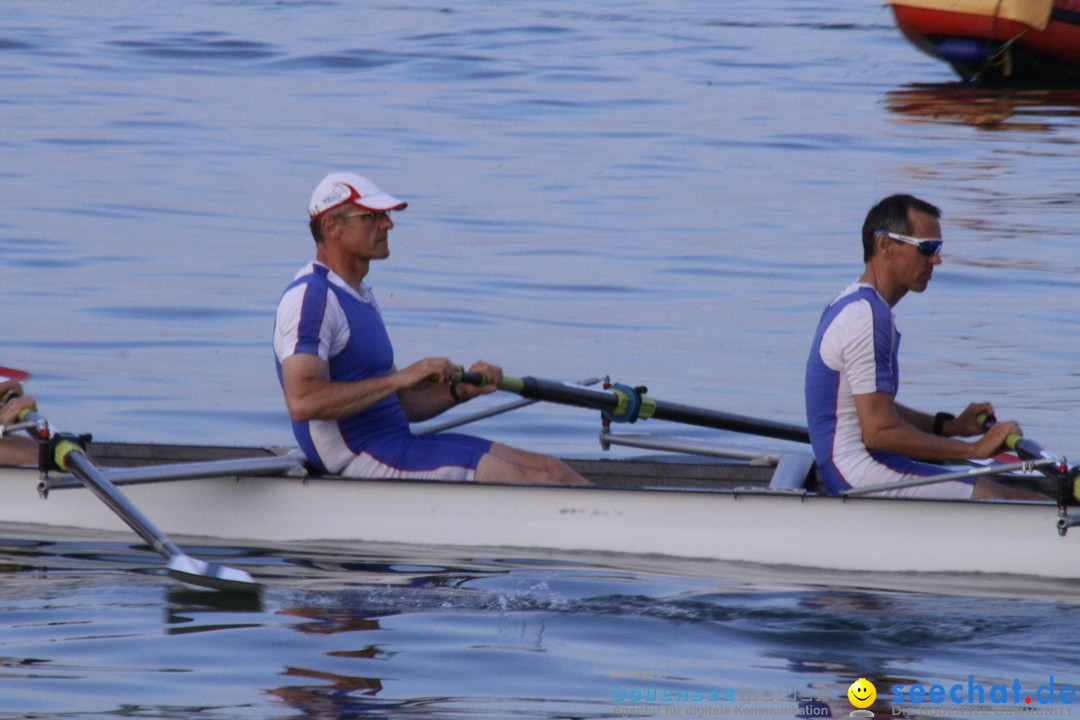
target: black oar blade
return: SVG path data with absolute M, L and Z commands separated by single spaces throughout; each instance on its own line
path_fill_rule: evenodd
M 191 584 L 218 590 L 233 592 L 256 593 L 262 588 L 246 571 L 205 562 L 181 553 L 170 558 L 167 568 L 168 575 L 176 579 Z

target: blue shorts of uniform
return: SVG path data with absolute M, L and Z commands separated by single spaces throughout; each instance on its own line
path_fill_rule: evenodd
M 417 435 L 407 433 L 377 439 L 368 443 L 362 451 L 339 473 L 344 476 L 383 479 L 448 480 L 473 481 L 479 460 L 491 450 L 492 441 L 464 434 L 442 433 L 427 435 Z

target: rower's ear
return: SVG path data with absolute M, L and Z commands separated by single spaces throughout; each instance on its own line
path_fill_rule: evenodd
M 338 227 L 340 223 L 339 219 L 332 214 L 328 213 L 319 219 L 322 237 L 325 238 Z
M 891 251 L 892 246 L 896 244 L 891 239 L 884 235 L 875 235 L 875 254 L 886 255 Z

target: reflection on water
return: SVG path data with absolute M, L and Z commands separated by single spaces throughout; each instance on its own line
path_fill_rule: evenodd
M 1023 89 L 981 88 L 956 84 L 922 85 L 915 84 L 886 93 L 885 104 L 890 112 L 906 116 L 915 121 L 957 122 L 988 130 L 1003 130 L 1027 132 L 1049 132 L 1064 127 L 1075 127 L 1075 118 L 1080 117 L 1080 88 L 1027 88 Z
M 108 716 L 229 719 L 294 714 L 309 718 L 410 717 L 611 717 L 613 692 L 657 688 L 677 693 L 701 689 L 732 688 L 744 709 L 774 716 L 795 705 L 817 716 L 847 715 L 846 688 L 858 677 L 869 677 L 881 687 L 955 678 L 959 668 L 990 678 L 1007 676 L 1038 684 L 1037 669 L 1075 667 L 1080 650 L 1056 641 L 1080 609 L 1074 601 L 1032 601 L 1027 580 L 1003 597 L 982 598 L 974 615 L 967 595 L 939 595 L 932 576 L 905 576 L 902 593 L 837 588 L 830 573 L 786 571 L 779 589 L 776 571 L 702 562 L 607 555 L 473 554 L 466 550 L 396 546 L 302 545 L 257 549 L 198 547 L 192 554 L 238 560 L 268 584 L 260 597 L 188 589 L 148 570 L 157 560 L 149 549 L 104 536 L 92 543 L 72 540 L 59 531 L 51 542 L 16 536 L 0 538 L 0 669 L 17 683 L 4 688 L 6 707 L 105 712 Z M 628 673 L 661 670 L 665 677 L 631 685 Z M 702 705 L 684 703 L 674 707 L 683 717 Z M 1074 586 L 1061 589 L 1061 597 L 1076 599 Z M 1029 672 L 1016 664 L 1037 657 Z M 888 715 L 891 709 L 880 702 L 872 710 Z

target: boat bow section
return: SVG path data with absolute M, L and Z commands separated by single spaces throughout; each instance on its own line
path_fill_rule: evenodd
M 964 80 L 990 82 L 1054 82 L 1080 79 L 1080 0 L 912 0 L 889 0 L 899 29 L 912 44 L 932 56 L 949 63 Z

